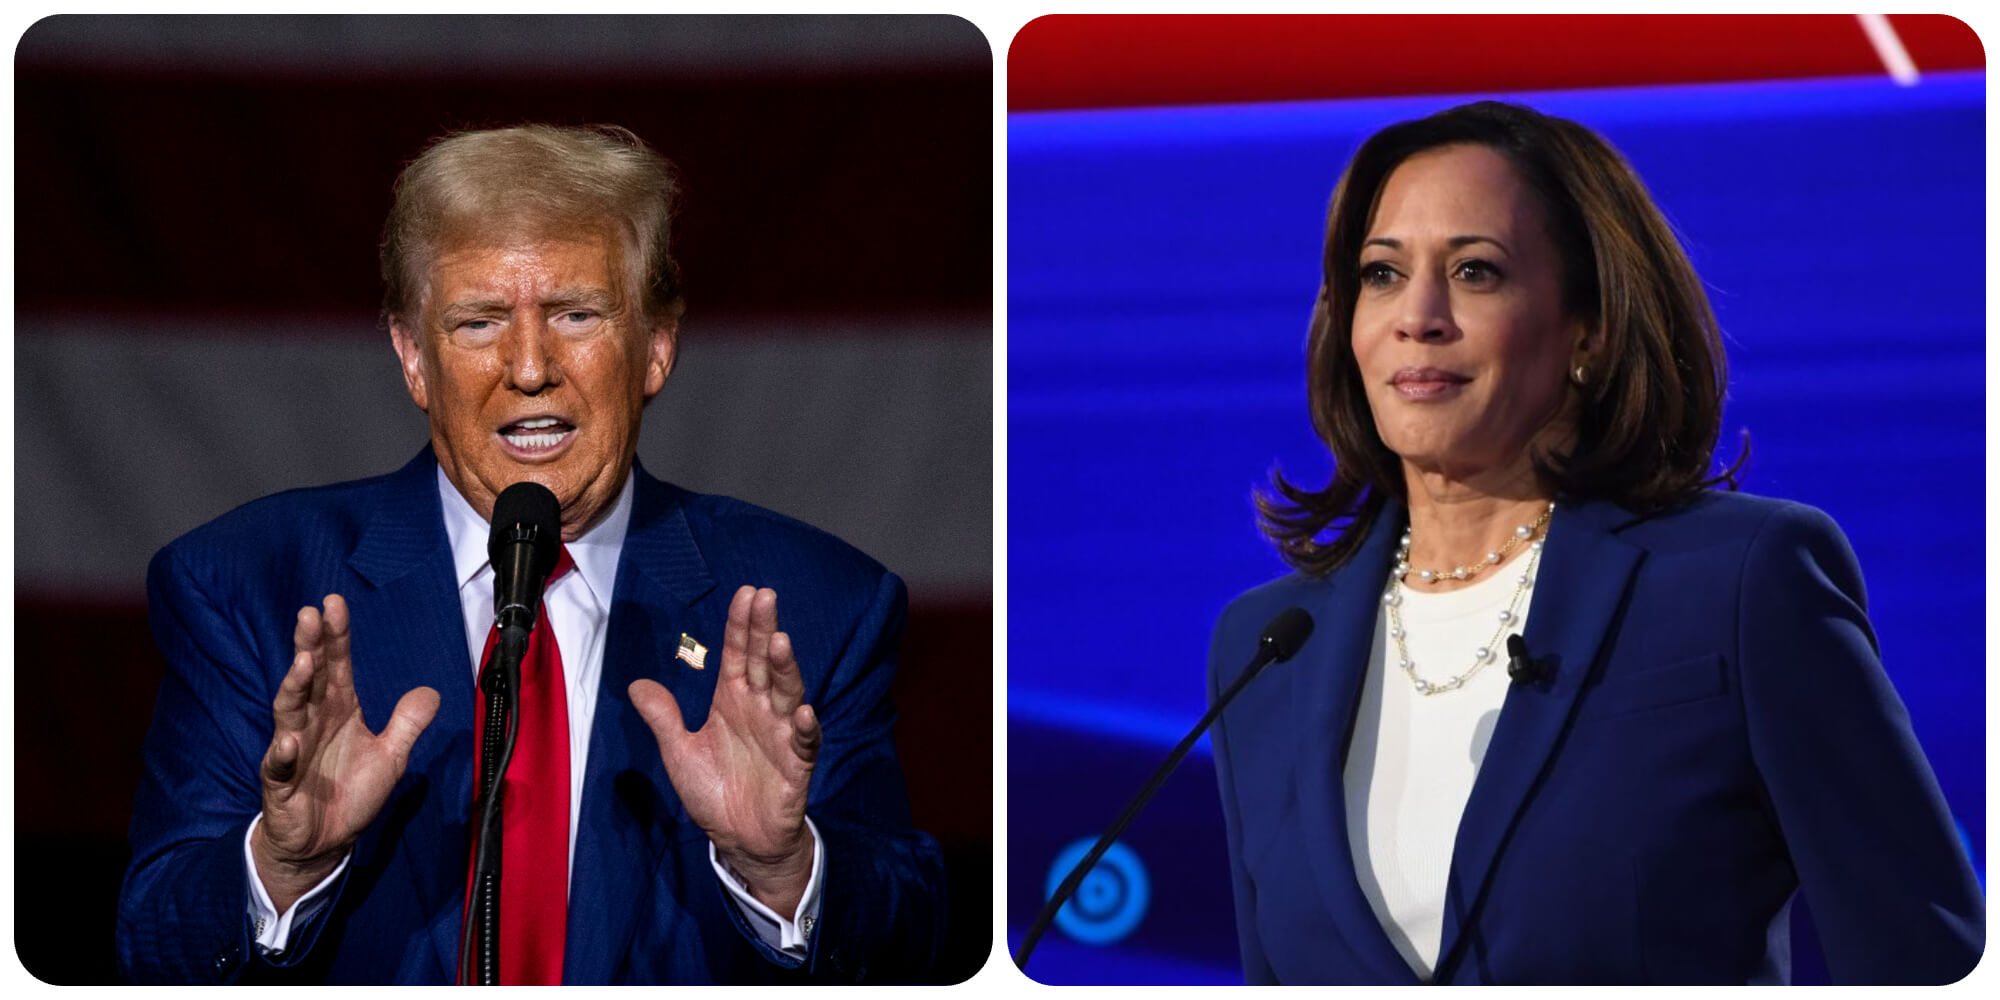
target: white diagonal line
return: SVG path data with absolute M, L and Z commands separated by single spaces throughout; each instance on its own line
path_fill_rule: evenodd
M 1919 82 L 1919 72 L 1886 14 L 1856 14 L 1856 16 L 1870 42 L 1890 75 L 1899 85 L 1912 86 Z

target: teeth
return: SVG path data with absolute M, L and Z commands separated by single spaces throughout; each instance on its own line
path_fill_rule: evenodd
M 518 421 L 510 426 L 503 432 L 507 440 L 518 448 L 531 451 L 552 448 L 561 443 L 572 430 L 560 419 L 549 415 Z
M 526 434 L 515 432 L 511 432 L 506 435 L 509 441 L 519 448 L 533 450 L 555 447 L 567 436 L 567 432 L 532 434 Z

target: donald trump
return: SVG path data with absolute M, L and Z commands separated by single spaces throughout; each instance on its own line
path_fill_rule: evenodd
M 507 760 L 498 978 L 503 984 L 848 981 L 921 978 L 937 953 L 945 906 L 937 845 L 910 825 L 887 697 L 907 597 L 900 579 L 836 538 L 767 510 L 657 481 L 634 461 L 643 409 L 672 375 L 683 304 L 669 242 L 677 187 L 667 162 L 624 129 L 530 126 L 455 134 L 432 144 L 400 176 L 382 244 L 383 312 L 410 398 L 428 415 L 430 444 L 400 470 L 372 479 L 281 493 L 246 505 L 180 538 L 156 555 L 148 575 L 152 629 L 168 664 L 149 737 L 118 921 L 120 966 L 133 982 L 451 983 L 462 978 L 482 666 L 496 609 L 487 527 L 501 491 L 524 481 L 547 487 L 558 503 L 562 551 L 522 673 L 517 748 Z

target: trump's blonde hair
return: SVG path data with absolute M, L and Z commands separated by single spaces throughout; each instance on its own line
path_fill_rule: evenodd
M 618 234 L 638 307 L 655 323 L 676 320 L 684 310 L 679 271 L 669 249 L 679 187 L 672 165 L 630 131 L 610 124 L 579 127 L 527 124 L 508 128 L 457 132 L 435 139 L 399 176 L 379 250 L 385 291 L 381 314 L 385 324 L 421 311 L 428 271 L 442 252 L 459 246 L 494 246 L 513 241 L 575 238 L 606 226 Z

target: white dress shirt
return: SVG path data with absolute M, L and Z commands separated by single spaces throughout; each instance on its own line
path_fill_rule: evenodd
M 630 474 L 613 507 L 599 523 L 567 547 L 576 568 L 548 586 L 542 603 L 562 653 L 570 739 L 569 858 L 573 865 L 591 732 L 603 664 L 605 635 L 619 558 L 630 521 L 634 483 Z M 494 573 L 487 551 L 490 527 L 438 469 L 437 480 L 466 629 L 468 660 L 476 676 L 494 616 Z M 755 899 L 710 844 L 711 866 L 748 923 L 768 945 L 797 960 L 805 957 L 823 883 L 823 845 L 809 817 L 805 822 L 815 844 L 809 887 L 789 920 Z M 248 838 L 261 820 L 261 813 L 250 826 L 243 845 L 251 890 L 248 909 L 257 946 L 266 954 L 279 955 L 289 941 L 291 928 L 319 913 L 331 896 L 326 891 L 345 869 L 346 859 L 324 880 L 280 915 L 257 876 Z

